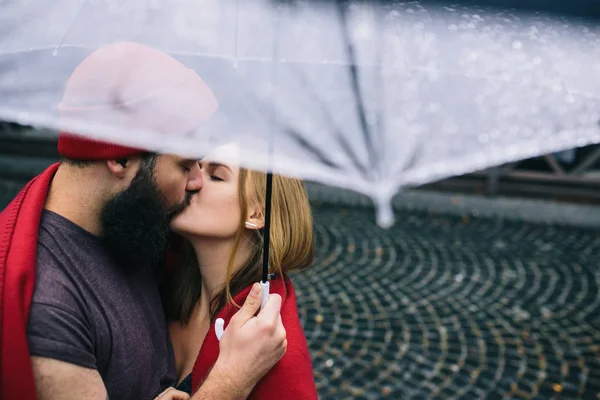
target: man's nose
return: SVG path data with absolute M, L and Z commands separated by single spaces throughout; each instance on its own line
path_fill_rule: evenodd
M 186 187 L 186 191 L 191 192 L 197 191 L 201 189 L 203 185 L 203 175 L 201 170 L 197 162 L 194 167 L 190 171 L 190 172 Z

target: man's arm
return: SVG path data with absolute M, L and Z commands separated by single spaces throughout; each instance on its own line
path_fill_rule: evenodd
M 262 288 L 256 283 L 247 298 L 243 306 L 232 318 L 220 342 L 220 351 L 218 360 L 199 390 L 192 396 L 191 400 L 206 400 L 211 399 L 234 400 L 241 400 L 247 398 L 256 384 L 284 356 L 287 346 L 286 333 L 280 316 L 281 298 L 278 294 L 270 295 L 266 305 L 255 318 L 254 314 L 260 309 Z
M 37 400 L 72 400 L 79 399 L 102 400 L 108 400 L 107 391 L 97 370 L 82 367 L 65 362 L 48 358 L 33 356 L 31 360 L 36 388 Z

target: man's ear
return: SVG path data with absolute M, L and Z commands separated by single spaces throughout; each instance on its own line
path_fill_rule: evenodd
M 119 159 L 117 160 L 110 160 L 106 161 L 109 170 L 115 177 L 120 178 L 125 178 L 128 168 L 130 164 L 127 159 Z

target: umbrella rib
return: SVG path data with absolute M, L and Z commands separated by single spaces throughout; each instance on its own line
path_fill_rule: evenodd
M 298 144 L 316 157 L 318 161 L 332 168 L 342 170 L 341 166 L 330 158 L 316 146 L 311 143 L 300 133 L 296 130 L 288 126 L 287 127 L 281 122 L 282 120 L 274 106 L 275 105 L 270 105 L 255 96 L 254 97 L 254 102 L 262 106 L 271 117 L 273 122 L 278 126 L 278 129 L 285 130 Z
M 61 48 L 69 34 L 77 18 L 83 9 L 87 2 L 87 0 L 83 0 L 80 7 L 76 13 L 64 34 L 61 39 L 57 45 L 54 49 L 52 53 L 55 57 L 57 55 L 60 48 Z
M 335 138 L 351 160 L 357 172 L 361 173 L 366 176 L 367 172 L 367 168 L 361 162 L 347 141 L 345 140 L 341 130 L 333 118 L 332 118 L 328 108 L 319 96 L 313 91 L 308 89 L 312 87 L 306 79 L 299 72 L 292 68 L 289 69 L 294 72 L 297 78 L 300 82 L 303 89 L 314 102 L 318 105 L 324 119 L 335 133 Z M 328 160 L 321 151 L 318 150 L 316 146 L 309 145 L 310 147 L 320 160 L 323 161 Z M 309 144 L 307 140 L 300 137 L 299 133 L 294 131 L 297 140 L 301 139 L 303 143 Z M 330 161 L 330 166 L 334 166 L 341 170 L 340 166 Z
M 377 173 L 379 174 L 378 178 L 381 179 L 384 171 L 381 165 L 385 165 L 386 149 L 384 137 L 385 127 L 385 120 L 383 116 L 387 99 L 385 87 L 383 80 L 383 74 L 382 67 L 373 69 L 376 92 L 376 98 L 374 102 L 377 108 L 376 111 L 376 125 L 374 131 L 378 143 L 377 150 L 379 155 L 376 159 L 378 168 Z M 378 40 L 377 43 L 376 64 L 383 65 L 384 44 L 382 40 Z
M 316 157 L 318 161 L 326 165 L 331 168 L 338 169 L 338 170 L 342 169 L 340 165 L 336 163 L 328 157 L 327 157 L 326 153 L 322 152 L 319 148 L 315 146 L 303 137 L 295 130 L 291 128 L 288 128 L 288 134 L 301 146 L 306 149 Z
M 342 4 L 346 2 L 345 0 L 338 0 L 336 3 L 342 26 L 342 36 L 344 40 L 349 63 L 348 67 L 351 78 L 352 87 L 355 97 L 355 102 L 368 156 L 368 164 L 372 166 L 375 157 L 371 135 L 365 112 L 365 107 L 364 102 L 360 88 L 359 80 L 356 62 L 356 57 L 354 47 L 351 42 L 349 36 L 348 23 L 346 13 Z

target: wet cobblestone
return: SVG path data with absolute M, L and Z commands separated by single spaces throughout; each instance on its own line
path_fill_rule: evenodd
M 411 211 L 397 211 L 397 224 L 388 231 L 374 226 L 373 210 L 338 206 L 320 206 L 314 210 L 317 231 L 318 255 L 315 267 L 292 276 L 297 291 L 300 315 L 310 347 L 319 394 L 322 399 L 360 398 L 421 399 L 438 398 L 485 399 L 597 399 L 600 392 L 600 271 L 597 260 L 600 249 L 600 236 L 597 230 L 491 219 L 442 215 Z

